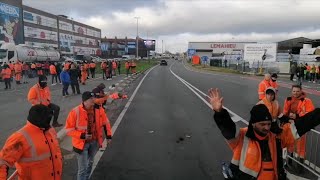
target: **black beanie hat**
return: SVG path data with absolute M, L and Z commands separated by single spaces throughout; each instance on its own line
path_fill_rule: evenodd
M 251 109 L 250 114 L 251 114 L 250 121 L 251 124 L 258 122 L 265 121 L 272 121 L 272 117 L 267 107 L 263 104 L 258 104 L 260 105 L 256 105 Z
M 43 81 L 47 81 L 47 77 L 44 75 L 39 75 L 39 83 L 41 83 Z
M 83 102 L 93 97 L 94 97 L 94 93 L 87 91 L 85 91 L 82 95 L 82 100 Z
M 44 128 L 46 129 L 50 128 L 50 122 L 52 118 L 53 114 L 53 112 L 46 106 L 41 104 L 37 104 L 39 105 L 32 106 L 30 110 L 29 109 L 28 120 L 29 122 L 40 128 Z

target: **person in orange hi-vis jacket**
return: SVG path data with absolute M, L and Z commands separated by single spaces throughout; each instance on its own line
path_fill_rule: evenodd
M 36 65 L 37 74 L 38 76 L 43 75 L 43 73 L 42 64 L 39 62 L 37 62 Z
M 302 87 L 299 85 L 293 85 L 291 91 L 291 96 L 286 98 L 285 102 L 284 103 L 283 114 L 289 116 L 292 120 L 296 121 L 299 117 L 303 117 L 306 114 L 314 110 L 315 108 L 312 102 L 312 100 L 306 97 L 306 93 L 302 91 Z M 296 141 L 296 145 L 295 146 L 293 145 L 288 148 L 288 151 L 291 155 L 292 157 L 294 151 L 295 149 L 295 151 L 299 157 L 301 162 L 305 162 L 304 161 L 306 154 L 306 137 L 305 135 L 300 138 L 300 139 Z M 291 163 L 291 161 L 288 162 Z
M 126 99 L 129 97 L 126 95 L 121 93 L 115 92 L 109 95 L 105 94 L 104 91 L 104 90 L 106 87 L 104 83 L 99 84 L 96 88 L 95 87 L 92 91 L 95 95 L 96 99 L 95 100 L 95 104 L 100 105 L 105 105 L 107 100 L 109 99 L 107 98 L 110 98 L 114 100 L 119 99 Z
M 10 89 L 11 89 L 11 72 L 12 72 L 8 64 L 4 64 L 3 68 L 1 72 L 2 78 L 4 80 L 5 84 L 5 90 Z
M 13 133 L 7 140 L 0 153 L 0 180 L 6 180 L 8 177 L 8 169 L 15 166 L 17 173 L 13 173 L 21 180 L 61 180 L 63 163 L 61 150 L 58 141 L 56 132 L 50 125 L 52 113 L 49 108 L 43 105 L 34 105 L 29 111 L 26 125 L 19 130 Z
M 136 67 L 137 65 L 133 59 L 130 65 L 131 69 L 131 70 L 133 74 L 136 73 Z
M 87 76 L 88 76 L 87 71 L 87 67 L 85 63 L 83 63 L 83 65 L 82 63 L 80 67 L 81 75 L 81 82 L 84 86 L 86 84 Z
M 107 78 L 107 71 L 106 73 L 107 69 L 107 64 L 104 60 L 101 64 L 101 68 L 103 77 L 103 79 L 105 79 Z
M 268 87 L 272 87 L 270 83 L 270 81 L 271 75 L 269 74 L 265 74 L 264 79 L 265 80 L 262 80 L 259 84 L 258 88 L 258 92 L 259 100 L 262 100 L 265 96 L 265 92 Z
M 130 69 L 130 62 L 128 61 L 125 62 L 126 76 L 128 76 Z
M 98 150 L 104 146 L 103 129 L 106 139 L 106 143 L 110 145 L 112 137 L 111 126 L 104 109 L 100 106 L 95 106 L 94 99 L 95 101 L 94 93 L 87 91 L 82 94 L 82 103 L 76 107 L 71 110 L 68 116 L 66 121 L 65 130 L 68 136 L 72 137 L 72 142 L 73 150 L 76 154 L 78 162 L 78 167 L 77 180 L 89 180 L 89 178 L 92 168 L 94 157 Z
M 56 85 L 58 82 L 58 77 L 56 69 L 56 66 L 52 63 L 49 67 L 50 72 L 52 79 L 52 85 Z M 55 82 L 54 84 L 54 80 L 55 78 Z
M 228 111 L 223 108 L 223 98 L 218 89 L 209 89 L 209 95 L 210 101 L 214 114 L 213 118 L 217 126 L 226 140 L 232 152 L 232 159 L 229 166 L 223 166 L 228 171 L 224 171 L 224 174 L 229 177 L 234 177 L 231 179 L 245 179 L 268 180 L 286 180 L 286 174 L 283 165 L 282 149 L 294 144 L 296 139 L 298 139 L 306 133 L 320 124 L 320 107 L 306 114 L 305 116 L 297 118 L 296 123 L 291 123 L 288 116 L 282 115 L 279 119 L 283 124 L 281 131 L 275 133 L 271 131 L 272 125 L 272 117 L 267 107 L 263 104 L 255 105 L 250 112 L 251 117 L 248 126 L 244 128 L 237 129 L 236 125 L 233 121 Z
M 115 78 L 116 76 L 117 63 L 116 63 L 114 59 L 112 62 L 112 74 Z
M 16 84 L 21 84 L 20 80 L 21 82 L 22 72 L 22 65 L 20 61 L 16 61 L 18 62 L 14 65 L 15 78 L 16 82 Z
M 38 81 L 39 82 L 32 87 L 31 87 L 28 94 L 28 100 L 32 105 L 33 106 L 38 104 L 42 104 L 49 107 L 53 112 L 54 113 L 53 122 L 52 126 L 57 127 L 59 127 L 63 125 L 63 124 L 58 123 L 58 119 L 60 110 L 60 107 L 57 105 L 51 102 L 51 93 L 49 88 L 47 85 L 47 77 L 43 75 L 40 75 Z

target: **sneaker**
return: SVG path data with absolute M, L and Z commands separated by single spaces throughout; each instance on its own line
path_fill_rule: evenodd
M 50 85 L 52 86 L 57 85 L 55 84 L 57 83 L 53 83 L 53 84 Z
M 59 124 L 57 121 L 57 123 L 53 123 L 52 126 L 55 127 L 59 127 L 63 126 L 63 124 Z

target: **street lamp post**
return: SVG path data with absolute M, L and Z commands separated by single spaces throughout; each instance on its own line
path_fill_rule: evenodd
M 138 30 L 139 21 L 140 17 L 134 17 L 137 21 L 137 30 L 136 43 L 136 58 L 138 59 L 139 54 L 138 56 L 139 48 L 138 50 L 139 46 L 138 48 L 139 44 L 138 38 L 139 36 L 138 37 L 139 29 Z

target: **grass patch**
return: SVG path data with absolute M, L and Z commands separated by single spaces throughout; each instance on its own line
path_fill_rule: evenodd
M 156 60 L 138 60 L 140 61 L 136 61 L 137 66 L 136 69 L 137 72 L 142 71 L 143 71 L 152 67 L 158 64 L 158 61 Z M 125 63 L 125 61 L 121 61 L 121 66 L 120 70 L 121 74 L 126 74 Z M 97 63 L 96 68 L 97 66 L 96 71 L 97 74 L 102 74 L 102 71 L 100 67 L 101 67 L 101 63 Z M 117 68 L 117 72 L 118 74 L 118 70 Z

